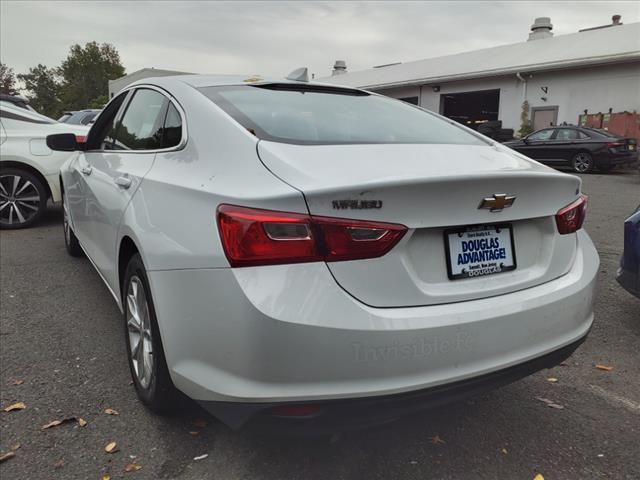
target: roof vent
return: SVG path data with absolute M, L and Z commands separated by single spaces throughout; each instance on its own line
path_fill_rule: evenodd
M 531 28 L 531 33 L 529 34 L 528 41 L 549 38 L 553 36 L 552 30 L 553 26 L 549 17 L 540 17 L 536 18 Z
M 346 62 L 343 60 L 336 60 L 334 65 L 333 67 L 332 76 L 341 75 L 341 74 L 345 74 L 347 73 L 347 69 Z

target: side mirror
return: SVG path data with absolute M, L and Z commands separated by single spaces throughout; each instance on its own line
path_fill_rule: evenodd
M 530 143 L 529 142 L 529 141 L 527 137 L 523 137 L 525 138 L 522 138 L 522 141 L 526 144 Z
M 84 143 L 85 137 L 79 137 L 71 133 L 64 133 L 60 134 L 47 135 L 46 139 L 46 144 L 51 150 L 58 151 L 69 151 L 67 152 L 82 150 L 84 149 Z

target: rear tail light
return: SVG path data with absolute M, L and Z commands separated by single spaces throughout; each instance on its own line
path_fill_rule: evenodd
M 283 417 L 311 417 L 321 412 L 323 408 L 319 405 L 309 404 L 304 404 L 302 405 L 284 405 L 273 407 L 267 411 L 268 415 Z
M 608 142 L 607 145 L 608 148 L 615 148 L 623 146 L 627 145 L 625 144 L 627 143 L 623 142 L 617 141 L 619 142 Z
M 404 225 L 314 216 L 302 214 L 256 209 L 223 204 L 218 207 L 218 224 L 224 251 L 232 267 L 325 261 L 330 262 L 381 257 L 392 249 L 408 230 Z
M 573 233 L 582 228 L 582 226 L 586 216 L 587 203 L 588 197 L 585 195 L 581 195 L 576 201 L 558 211 L 556 215 L 556 222 L 559 234 L 568 234 Z

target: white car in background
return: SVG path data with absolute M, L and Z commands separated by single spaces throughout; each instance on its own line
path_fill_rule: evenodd
M 0 228 L 22 228 L 32 226 L 45 211 L 48 198 L 55 202 L 60 201 L 59 176 L 59 168 L 70 155 L 66 152 L 54 152 L 46 146 L 46 136 L 56 133 L 72 133 L 85 137 L 90 127 L 62 124 L 31 110 L 20 107 L 3 99 L 0 103 Z
M 172 408 L 178 389 L 235 428 L 251 421 L 293 423 L 304 428 L 373 423 L 500 385 L 561 362 L 584 340 L 593 322 L 593 294 L 599 259 L 593 244 L 582 226 L 587 206 L 579 178 L 550 169 L 453 122 L 406 103 L 360 90 L 299 81 L 189 75 L 145 80 L 128 87 L 106 106 L 81 147 L 72 134 L 48 137 L 50 148 L 78 152 L 61 168 L 66 244 L 70 255 L 87 254 L 122 310 L 129 366 L 138 397 L 155 412 Z

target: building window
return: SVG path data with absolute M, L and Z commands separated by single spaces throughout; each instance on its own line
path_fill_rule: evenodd
M 399 100 L 415 105 L 418 105 L 418 97 L 416 96 L 412 97 L 409 97 L 399 98 Z

